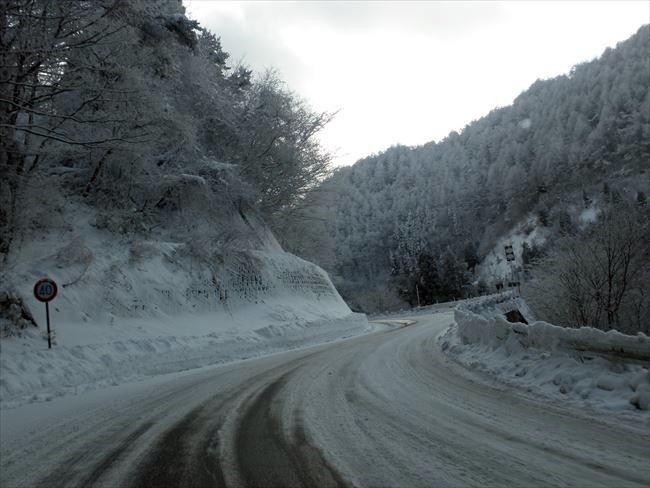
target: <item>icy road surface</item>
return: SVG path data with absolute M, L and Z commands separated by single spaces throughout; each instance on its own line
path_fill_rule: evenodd
M 102 486 L 191 487 L 224 486 L 379 486 L 388 487 L 550 486 L 603 487 L 650 486 L 650 434 L 630 426 L 614 426 L 603 419 L 539 402 L 499 385 L 491 384 L 445 359 L 434 338 L 453 321 L 451 312 L 419 317 L 414 325 L 392 325 L 389 329 L 344 341 L 149 381 L 1 412 L 0 486 L 4 487 Z

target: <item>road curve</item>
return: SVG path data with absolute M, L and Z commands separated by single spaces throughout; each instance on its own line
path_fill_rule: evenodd
M 444 358 L 434 339 L 453 319 L 449 312 L 416 318 L 418 322 L 339 342 L 208 369 L 145 385 L 112 399 L 79 406 L 78 411 L 53 414 L 39 425 L 11 426 L 21 414 L 20 409 L 5 411 L 0 419 L 7 433 L 0 436 L 0 485 L 4 487 L 101 486 L 142 487 L 284 487 L 303 486 L 434 487 L 507 486 L 646 487 L 650 485 L 650 433 L 643 429 L 613 425 L 604 419 L 535 400 L 506 387 L 477 377 Z

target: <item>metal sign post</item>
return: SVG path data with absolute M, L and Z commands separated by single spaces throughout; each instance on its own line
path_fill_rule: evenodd
M 46 311 L 47 332 L 48 344 L 48 349 L 51 349 L 51 334 L 49 310 L 49 302 L 55 298 L 57 294 L 58 288 L 56 284 L 52 279 L 45 278 L 38 281 L 34 286 L 34 295 L 37 300 L 45 303 Z

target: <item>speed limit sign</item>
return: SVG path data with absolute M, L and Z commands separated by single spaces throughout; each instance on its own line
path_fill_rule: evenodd
M 45 303 L 46 311 L 47 331 L 48 345 L 48 349 L 51 349 L 52 342 L 51 335 L 49 309 L 49 302 L 56 297 L 58 289 L 54 280 L 47 278 L 38 280 L 34 286 L 34 294 L 36 299 Z
M 38 280 L 34 286 L 34 295 L 39 302 L 48 302 L 54 299 L 58 290 L 56 283 L 52 280 L 48 278 L 43 278 L 42 280 Z
M 45 278 L 40 280 L 35 284 L 34 289 L 34 294 L 36 299 L 42 302 L 48 302 L 55 298 L 57 294 L 58 289 L 56 284 L 53 280 L 48 278 Z

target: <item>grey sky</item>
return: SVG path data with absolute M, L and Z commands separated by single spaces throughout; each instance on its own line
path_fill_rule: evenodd
M 272 1 L 234 2 L 202 0 L 184 0 L 189 15 L 221 37 L 224 49 L 232 54 L 231 62 L 241 60 L 257 71 L 275 67 L 291 89 L 307 100 L 315 110 L 341 111 L 320 137 L 324 146 L 335 153 L 337 165 L 347 164 L 397 143 L 414 145 L 444 138 L 451 130 L 458 130 L 498 106 L 506 105 L 538 78 L 547 78 L 566 73 L 573 65 L 600 55 L 605 48 L 629 37 L 643 24 L 650 22 L 650 5 L 647 1 L 509 2 L 278 2 Z

